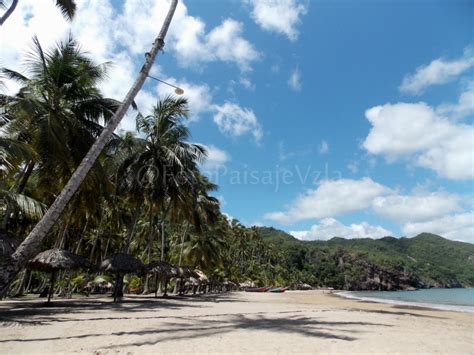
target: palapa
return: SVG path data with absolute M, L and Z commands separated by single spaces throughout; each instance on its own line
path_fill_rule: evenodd
M 200 270 L 199 269 L 195 269 L 194 272 L 198 275 L 198 279 L 201 284 L 204 284 L 209 282 L 209 278 Z
M 155 261 L 148 264 L 147 267 L 148 272 L 154 273 L 162 277 L 163 278 L 169 278 L 176 277 L 178 273 L 178 272 L 177 268 L 170 264 L 166 262 L 162 261 Z
M 115 303 L 117 301 L 120 281 L 123 274 L 130 273 L 142 273 L 146 271 L 144 264 L 139 260 L 128 254 L 119 253 L 111 256 L 103 260 L 101 264 L 99 265 L 99 269 L 104 272 L 110 272 L 116 274 L 116 280 L 113 294 Z
M 48 302 L 49 304 L 54 291 L 54 284 L 57 271 L 64 270 L 68 270 L 91 267 L 91 264 L 85 259 L 69 251 L 61 249 L 50 249 L 40 253 L 27 263 L 28 269 L 51 273 L 50 288 L 48 294 Z
M 139 260 L 128 254 L 119 253 L 106 258 L 102 262 L 99 266 L 99 269 L 104 272 L 119 273 L 124 273 L 122 274 L 131 273 L 142 273 L 145 269 L 144 264 Z
M 167 287 L 169 279 L 174 278 L 178 276 L 178 268 L 166 262 L 162 261 L 155 261 L 147 264 L 147 269 L 149 273 L 155 273 L 155 282 L 157 285 L 158 276 L 164 284 L 164 296 L 167 296 Z M 156 287 L 155 293 L 155 297 L 157 297 L 158 287 Z
M 61 270 L 67 270 L 83 268 L 88 268 L 92 266 L 87 260 L 82 257 L 75 254 L 69 251 L 61 249 L 50 249 L 42 252 L 28 262 L 28 269 L 52 273 Z

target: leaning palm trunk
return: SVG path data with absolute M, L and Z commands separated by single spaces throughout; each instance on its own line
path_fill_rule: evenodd
M 7 264 L 0 269 L 0 295 L 5 295 L 9 285 L 13 280 L 17 274 L 38 251 L 42 241 L 57 221 L 74 194 L 78 189 L 99 156 L 105 146 L 109 141 L 118 125 L 126 113 L 131 104 L 143 85 L 158 53 L 164 46 L 164 40 L 176 8 L 178 0 L 172 0 L 169 11 L 158 36 L 154 42 L 151 51 L 146 54 L 145 62 L 137 78 L 120 106 L 97 140 L 94 143 L 59 195 L 43 217 L 17 249 Z

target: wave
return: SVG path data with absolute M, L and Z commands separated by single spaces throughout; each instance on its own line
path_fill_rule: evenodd
M 427 308 L 438 310 L 474 313 L 474 307 L 470 306 L 466 306 L 443 304 L 431 303 L 423 302 L 405 301 L 372 297 L 362 296 L 352 294 L 349 290 L 333 293 L 339 296 L 344 298 L 353 299 L 364 301 L 397 305 L 418 307 Z

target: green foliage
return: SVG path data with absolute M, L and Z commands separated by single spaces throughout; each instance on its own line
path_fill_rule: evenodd
M 378 240 L 370 239 L 353 239 L 333 238 L 328 241 L 316 241 L 308 242 L 300 241 L 285 232 L 273 228 L 261 227 L 257 231 L 269 246 L 278 246 L 284 255 L 287 262 L 285 266 L 288 270 L 301 271 L 301 281 L 320 286 L 331 286 L 337 288 L 349 288 L 349 285 L 364 285 L 370 268 L 375 268 L 379 274 L 388 274 L 393 280 L 402 275 L 407 276 L 419 287 L 474 287 L 474 245 L 448 240 L 436 235 L 424 233 L 412 238 L 400 238 L 386 237 Z M 350 258 L 350 262 L 341 267 L 340 262 L 341 257 Z

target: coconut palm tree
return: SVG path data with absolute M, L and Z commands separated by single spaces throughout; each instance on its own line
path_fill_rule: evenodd
M 155 40 L 151 49 L 146 55 L 144 64 L 134 83 L 127 94 L 123 102 L 113 116 L 109 123 L 90 149 L 53 204 L 46 213 L 42 219 L 33 229 L 28 236 L 20 245 L 10 259 L 9 263 L 1 268 L 0 277 L 0 295 L 5 294 L 9 285 L 28 260 L 35 255 L 42 241 L 59 218 L 74 194 L 79 188 L 106 145 L 110 140 L 115 130 L 141 88 L 148 75 L 156 57 L 159 51 L 163 49 L 166 35 L 177 5 L 178 0 L 172 0 L 170 6 L 169 10 L 159 34 Z
M 118 106 L 118 101 L 102 97 L 96 85 L 105 77 L 106 65 L 96 65 L 80 51 L 78 43 L 70 36 L 66 41 L 58 44 L 56 48 L 44 52 L 38 40 L 34 37 L 34 47 L 27 57 L 26 68 L 31 75 L 27 77 L 19 73 L 5 68 L 0 69 L 4 76 L 19 81 L 22 87 L 16 95 L 10 96 L 2 95 L 1 100 L 4 104 L 5 111 L 4 115 L 4 130 L 8 135 L 9 142 L 2 138 L 1 143 L 9 143 L 10 150 L 16 147 L 17 156 L 22 157 L 25 167 L 21 173 L 19 181 L 12 192 L 21 195 L 32 173 L 37 175 L 36 193 L 45 203 L 51 203 L 58 191 L 70 176 L 102 129 L 101 123 L 108 121 Z M 91 191 L 95 197 L 104 185 L 104 172 L 97 163 L 81 192 L 74 200 L 95 201 L 95 199 L 85 198 L 84 193 Z M 8 224 L 9 212 L 4 218 L 4 227 Z M 34 153 L 26 154 L 18 154 L 28 152 L 25 148 Z M 10 166 L 12 159 L 7 159 Z
M 147 262 L 151 261 L 154 238 L 158 231 L 156 224 L 158 216 L 160 221 L 161 247 L 161 260 L 164 261 L 165 255 L 165 222 L 170 211 L 186 199 L 188 191 L 192 189 L 196 181 L 196 174 L 199 164 L 205 156 L 206 152 L 202 146 L 188 142 L 190 135 L 189 130 L 183 122 L 188 116 L 187 99 L 168 96 L 156 104 L 150 116 L 137 115 L 137 128 L 144 136 L 144 143 L 125 160 L 119 170 L 121 178 L 120 186 L 124 186 L 131 193 L 145 198 L 148 210 L 147 217 L 149 221 L 148 253 Z M 144 283 L 146 292 L 148 283 Z

